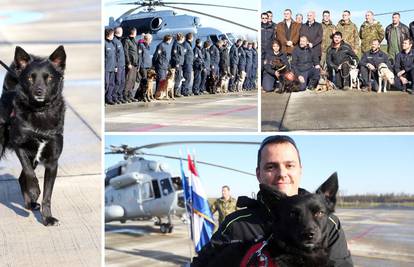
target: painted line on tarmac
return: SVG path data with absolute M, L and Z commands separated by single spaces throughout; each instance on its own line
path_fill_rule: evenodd
M 282 117 L 278 128 L 279 128 L 279 131 L 282 131 L 283 124 L 285 117 L 285 116 L 287 112 L 288 104 L 289 104 L 292 93 L 290 93 L 286 103 Z
M 219 112 L 214 112 L 208 113 L 204 116 L 206 117 L 210 117 L 227 115 L 233 113 L 249 110 L 254 109 L 257 107 L 255 106 L 248 105 L 237 108 L 230 109 Z M 133 131 L 144 132 L 167 127 L 171 127 L 171 125 L 153 124 L 150 125 L 137 128 L 131 129 Z M 196 120 L 200 119 L 199 115 L 195 115 L 197 116 L 192 116 L 186 119 L 185 121 L 187 122 Z M 182 121 L 178 122 L 175 123 L 181 123 L 182 125 Z
M 350 242 L 354 242 L 359 240 L 363 238 L 372 232 L 376 229 L 380 227 L 377 226 L 376 225 L 369 227 L 369 228 L 353 237 L 350 240 Z

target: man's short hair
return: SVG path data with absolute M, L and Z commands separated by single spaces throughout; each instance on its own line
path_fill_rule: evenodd
M 342 33 L 340 31 L 336 31 L 336 32 L 332 34 L 332 38 L 335 36 L 340 36 L 342 39 Z
M 187 33 L 185 37 L 186 37 L 186 40 L 189 40 L 193 38 L 193 33 L 189 32 L 191 33 Z
M 412 46 L 413 44 L 413 39 L 409 38 L 406 38 L 402 41 L 405 42 L 403 41 L 408 41 Z
M 392 15 L 392 16 L 397 15 L 400 17 L 400 13 L 398 12 L 394 12 Z
M 272 14 L 273 15 L 272 11 L 270 10 L 269 10 L 264 13 L 268 14 Z
M 172 40 L 172 35 L 168 34 L 164 36 L 163 40 L 164 42 L 168 42 L 168 41 Z
M 275 39 L 275 40 L 272 41 L 272 48 L 274 44 L 276 44 L 280 47 L 278 48 L 281 48 L 281 44 L 280 41 Z
M 230 191 L 230 187 L 228 185 L 224 185 L 223 187 L 222 185 L 222 189 L 227 188 L 228 191 Z
M 288 9 L 283 10 L 286 12 L 287 11 L 291 13 L 292 15 L 292 10 L 288 8 Z
M 130 35 L 137 32 L 137 29 L 135 27 L 131 27 L 129 28 L 128 29 L 128 35 Z
M 268 17 L 268 14 L 265 12 L 264 12 L 260 14 L 262 15 L 260 16 L 264 16 Z
M 211 45 L 210 41 L 206 40 L 204 43 L 203 47 L 206 48 L 207 48 Z
M 199 39 L 196 39 L 195 43 L 197 44 L 195 45 L 200 45 L 202 42 L 202 40 L 198 38 Z
M 105 38 L 109 37 L 110 35 L 114 33 L 114 30 L 111 28 L 106 28 L 105 31 Z
M 330 11 L 328 10 L 324 10 L 322 14 L 323 14 L 323 15 L 327 13 L 328 14 L 330 14 Z
M 176 35 L 176 40 L 179 41 L 184 39 L 184 35 L 180 32 L 179 31 Z
M 344 10 L 343 13 L 348 13 L 350 16 L 351 12 L 348 10 Z
M 288 143 L 292 144 L 295 148 L 297 152 L 299 160 L 300 165 L 301 163 L 301 161 L 299 151 L 295 142 L 291 137 L 283 135 L 273 135 L 275 136 L 270 136 L 264 139 L 261 144 L 258 151 L 257 167 L 261 166 L 260 165 L 261 159 L 261 154 L 264 147 L 270 144 L 277 144 Z
M 370 10 L 369 10 L 365 13 L 369 13 L 374 16 L 374 12 Z

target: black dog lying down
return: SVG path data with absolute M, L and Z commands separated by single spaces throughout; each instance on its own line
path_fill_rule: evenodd
M 209 266 L 264 266 L 291 267 L 295 266 L 306 267 L 324 267 L 333 266 L 329 259 L 328 252 L 328 233 L 327 228 L 329 217 L 334 211 L 336 200 L 336 194 L 338 190 L 338 183 L 337 174 L 335 173 L 323 183 L 315 193 L 302 194 L 289 197 L 278 191 L 274 187 L 263 184 L 259 184 L 264 201 L 270 209 L 273 218 L 272 227 L 272 235 L 267 241 L 253 245 L 251 244 L 235 244 L 224 248 L 222 253 L 209 264 Z M 268 265 L 263 265 L 265 261 Z
M 40 194 L 40 187 L 34 171 L 39 163 L 45 165 L 44 186 L 41 214 L 44 225 L 58 225 L 58 220 L 51 215 L 51 196 L 58 169 L 58 160 L 63 148 L 63 136 L 65 105 L 62 94 L 66 54 L 63 46 L 59 46 L 47 59 L 28 54 L 21 47 L 16 47 L 14 61 L 10 66 L 11 71 L 7 73 L 4 81 L 2 94 L 0 100 L 0 156 L 4 155 L 6 148 L 14 149 L 22 165 L 22 171 L 19 178 L 19 182 L 24 199 L 25 208 L 35 210 L 41 208 L 37 201 Z

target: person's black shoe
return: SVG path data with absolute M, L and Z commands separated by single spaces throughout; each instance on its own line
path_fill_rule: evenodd
M 111 101 L 107 101 L 106 104 L 110 105 L 114 105 L 115 103 Z

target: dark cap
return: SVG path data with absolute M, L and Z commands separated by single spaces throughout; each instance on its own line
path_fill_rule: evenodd
M 300 162 L 300 158 L 299 151 L 295 142 L 291 137 L 283 135 L 273 135 L 275 136 L 270 136 L 264 139 L 262 142 L 258 151 L 258 157 L 257 166 L 261 165 L 260 164 L 261 157 L 261 153 L 264 147 L 269 144 L 272 143 L 276 144 L 285 143 L 289 143 L 293 145 L 298 153 L 299 162 Z

